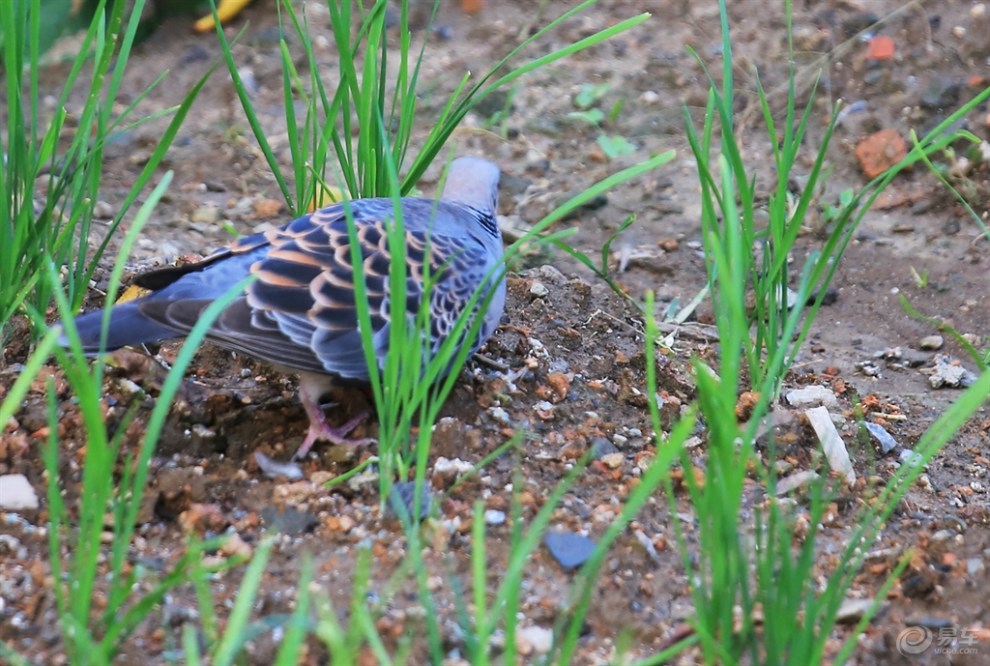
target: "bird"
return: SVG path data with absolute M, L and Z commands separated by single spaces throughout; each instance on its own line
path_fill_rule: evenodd
M 319 399 L 335 385 L 371 380 L 360 333 L 348 222 L 348 208 L 360 247 L 375 355 L 381 368 L 388 352 L 390 311 L 389 294 L 391 260 L 387 242 L 389 225 L 395 221 L 395 201 L 390 198 L 363 198 L 328 206 L 271 229 L 243 237 L 192 264 L 156 269 L 137 276 L 133 283 L 152 293 L 113 306 L 105 341 L 101 343 L 102 310 L 82 314 L 74 319 L 84 352 L 92 356 L 125 347 L 186 336 L 208 306 L 246 276 L 256 277 L 219 315 L 205 336 L 209 341 L 299 375 L 299 398 L 310 422 L 306 436 L 292 459 L 302 459 L 320 439 L 338 445 L 356 442 L 345 438 L 367 414 L 334 428 L 328 423 Z M 470 356 L 490 338 L 502 317 L 505 303 L 502 237 L 496 219 L 500 168 L 492 162 L 475 156 L 452 160 L 440 199 L 406 197 L 399 199 L 405 242 L 407 315 L 414 319 L 425 297 L 429 308 L 429 351 L 435 353 L 450 334 L 476 289 L 482 292 L 470 317 L 483 317 L 472 340 L 463 330 L 458 345 L 470 344 Z M 424 295 L 424 273 L 429 276 L 432 291 Z M 60 343 L 69 345 L 64 333 Z

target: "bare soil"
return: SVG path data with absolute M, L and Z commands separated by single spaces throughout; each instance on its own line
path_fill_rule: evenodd
M 684 139 L 683 109 L 700 119 L 707 91 L 706 77 L 686 46 L 717 70 L 720 45 L 716 4 L 615 0 L 568 22 L 533 51 L 542 53 L 644 10 L 655 16 L 640 28 L 525 78 L 510 98 L 485 106 L 456 137 L 459 151 L 486 155 L 505 171 L 500 212 L 507 226 L 534 223 L 559 202 L 619 168 L 671 147 L 679 150 L 676 162 L 614 190 L 564 223 L 580 228 L 575 244 L 592 255 L 630 213 L 637 222 L 616 244 L 612 267 L 634 300 L 654 289 L 661 307 L 687 303 L 704 285 L 696 169 Z M 620 454 L 599 459 L 582 475 L 554 514 L 553 527 L 601 536 L 653 453 L 644 389 L 643 323 L 635 308 L 563 255 L 530 256 L 511 277 L 504 323 L 483 352 L 503 370 L 475 361 L 459 383 L 436 430 L 431 455 L 476 463 L 520 429 L 528 434 L 521 448 L 488 464 L 481 476 L 441 497 L 427 558 L 452 664 L 460 650 L 451 577 L 468 585 L 471 505 L 480 498 L 488 510 L 507 511 L 513 491 L 519 492 L 527 521 L 581 455 L 591 447 Z M 286 461 L 305 434 L 306 416 L 294 397 L 293 380 L 241 357 L 204 347 L 180 393 L 155 458 L 132 557 L 164 571 L 185 551 L 186 533 L 233 533 L 250 549 L 265 533 L 280 535 L 256 607 L 261 616 L 291 611 L 303 554 L 314 556 L 316 583 L 346 609 L 358 545 L 373 548 L 372 591 L 387 602 L 377 626 L 384 636 L 420 635 L 421 617 L 411 580 L 390 581 L 406 553 L 399 522 L 381 513 L 375 481 L 327 490 L 323 484 L 374 452 L 321 446 L 302 465 L 302 480 L 270 479 L 258 468 L 253 451 Z M 858 433 L 858 414 L 881 423 L 908 449 L 959 394 L 958 389 L 931 389 L 924 371 L 934 352 L 920 350 L 920 340 L 934 330 L 901 310 L 898 294 L 964 333 L 990 334 L 990 246 L 961 208 L 923 168 L 899 176 L 882 202 L 867 215 L 836 274 L 836 301 L 823 309 L 787 386 L 823 384 L 836 391 L 859 484 L 842 492 L 821 534 L 820 577 L 826 578 L 858 510 L 898 464 Z M 804 167 L 808 167 L 834 102 L 863 102 L 839 127 L 829 154 L 830 175 L 820 203 L 834 203 L 842 190 L 866 183 L 852 151 L 862 138 L 877 129 L 925 130 L 990 82 L 987 7 L 957 0 L 903 5 L 877 0 L 860 4 L 808 2 L 795 7 L 794 27 L 802 72 L 822 75 Z M 850 595 L 872 596 L 905 549 L 916 548 L 910 565 L 861 639 L 852 661 L 861 664 L 990 664 L 990 416 L 985 409 L 950 442 L 895 513 Z M 286 219 L 277 188 L 248 128 L 224 70 L 205 88 L 166 162 L 176 177 L 130 262 L 135 270 L 208 250 L 229 240 L 221 219 L 243 234 Z M 612 549 L 598 584 L 576 664 L 607 663 L 622 636 L 632 655 L 646 656 L 681 636 L 693 606 L 674 538 L 674 520 L 693 538 L 692 510 L 683 494 L 676 517 L 657 496 Z M 40 511 L 4 514 L 0 552 L 0 638 L 38 664 L 60 663 L 61 646 L 50 581 L 43 501 Z M 483 72 L 528 32 L 571 4 L 490 0 L 481 15 L 466 15 L 453 3 L 442 12 L 445 30 L 427 49 L 420 114 L 426 129 L 464 72 Z M 780 110 L 787 73 L 783 10 L 745 0 L 732 4 L 738 110 L 748 159 L 768 189 L 771 147 L 759 121 L 754 74 L 757 70 L 775 108 Z M 173 105 L 220 54 L 213 38 L 191 35 L 188 20 L 167 21 L 138 48 L 127 76 L 127 103 L 167 67 L 170 76 L 140 106 L 148 114 Z M 282 163 L 289 161 L 282 111 L 277 16 L 269 2 L 257 2 L 229 30 L 250 22 L 236 55 Z M 134 399 L 144 401 L 123 445 L 136 447 L 176 345 L 167 343 L 154 358 L 131 350 L 118 353 L 106 383 L 107 422 L 115 423 Z M 658 365 L 669 420 L 695 396 L 689 359 L 718 357 L 708 306 L 702 306 Z M 40 452 L 46 431 L 44 382 L 39 380 L 0 444 L 0 473 L 23 473 L 43 497 L 45 482 Z M 551 626 L 566 609 L 573 577 L 541 546 L 527 566 L 520 627 Z M 118 663 L 165 663 L 196 600 L 183 588 L 128 642 Z M 108 152 L 103 200 L 117 206 L 163 128 L 153 123 L 123 136 Z M 51 368 L 59 387 L 63 482 L 68 501 L 78 496 L 84 441 L 77 409 L 56 366 Z M 623 105 L 601 130 L 568 117 L 582 84 L 609 84 L 600 109 Z M 821 445 L 796 411 L 780 454 L 791 470 L 808 469 Z M 894 60 L 870 63 L 861 31 L 877 16 L 897 47 Z M 488 526 L 489 583 L 497 586 L 507 559 L 508 524 Z M 924 626 L 949 643 L 908 657 L 897 648 L 898 636 L 911 626 Z M 986 220 L 990 179 L 984 162 L 962 180 L 975 211 Z M 0 392 L 13 381 L 28 350 L 16 335 L 4 350 Z M 637 152 L 611 161 L 595 141 L 602 132 L 627 138 Z M 250 642 L 250 663 L 269 664 L 277 644 L 269 632 Z M 216 582 L 217 609 L 227 609 L 241 577 L 236 570 Z M 314 42 L 327 77 L 335 76 L 337 55 L 329 35 Z M 968 129 L 986 140 L 990 119 L 986 105 L 967 117 Z M 794 261 L 800 262 L 822 242 L 813 230 L 800 239 Z M 898 347 L 922 366 L 879 360 L 876 354 Z M 68 66 L 55 61 L 44 76 L 54 91 Z M 503 129 L 483 130 L 488 115 L 508 107 Z M 357 407 L 344 400 L 330 417 L 340 423 Z M 313 642 L 306 663 L 327 663 L 327 654 Z M 438 491 L 450 488 L 452 476 L 437 471 L 431 480 Z M 325 9 L 308 8 L 313 25 L 326 25 Z M 949 339 L 944 350 L 976 368 Z M 862 361 L 877 363 L 879 375 L 863 374 Z M 704 467 L 703 429 L 694 464 Z M 429 172 L 422 189 L 430 192 L 437 174 Z M 833 650 L 850 629 L 835 631 Z M 375 435 L 369 422 L 355 436 Z

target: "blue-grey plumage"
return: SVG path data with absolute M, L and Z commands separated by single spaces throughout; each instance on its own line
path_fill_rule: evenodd
M 310 429 L 296 456 L 305 454 L 318 438 L 344 444 L 343 435 L 357 423 L 331 429 L 317 403 L 335 379 L 368 380 L 355 300 L 354 278 L 345 204 L 337 204 L 297 219 L 281 227 L 242 238 L 195 264 L 153 271 L 138 277 L 134 284 L 153 290 L 150 295 L 112 308 L 106 350 L 185 336 L 206 307 L 238 281 L 252 273 L 257 279 L 218 318 L 206 337 L 219 345 L 300 373 L 300 396 L 311 421 Z M 475 292 L 488 278 L 492 292 L 478 334 L 469 343 L 473 354 L 495 330 L 504 309 L 505 285 L 498 268 L 503 246 L 495 218 L 499 172 L 497 165 L 482 159 L 465 157 L 453 161 L 440 199 L 402 198 L 401 215 L 406 238 L 407 313 L 414 317 L 421 304 L 424 276 L 429 273 L 432 289 L 429 295 L 432 351 L 436 351 Z M 392 199 L 357 199 L 346 204 L 355 225 L 360 248 L 376 356 L 383 362 L 388 350 L 390 258 L 387 243 L 387 225 L 395 218 Z M 102 310 L 79 316 L 75 321 L 87 353 L 98 353 Z

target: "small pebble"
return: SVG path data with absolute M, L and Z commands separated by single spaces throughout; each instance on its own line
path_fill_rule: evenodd
M 530 294 L 538 298 L 544 298 L 549 294 L 549 290 L 543 283 L 539 282 L 534 282 L 529 290 Z
M 528 656 L 534 654 L 545 654 L 549 652 L 553 644 L 553 634 L 552 630 L 537 626 L 528 626 L 517 631 L 516 636 L 516 647 L 521 656 Z
M 216 437 L 216 432 L 213 430 L 202 424 L 197 423 L 192 426 L 191 431 L 193 435 L 202 439 L 212 439 Z
M 923 458 L 920 454 L 910 449 L 901 449 L 899 456 L 900 460 L 905 464 L 912 466 L 919 466 L 922 464 Z
M 474 467 L 472 464 L 459 458 L 451 459 L 441 456 L 434 463 L 431 479 L 435 487 L 446 489 L 451 487 L 462 477 L 473 471 Z
M 871 179 L 876 177 L 903 158 L 907 152 L 907 144 L 896 129 L 885 128 L 861 140 L 856 146 L 854 154 L 864 174 Z
M 919 346 L 922 350 L 932 351 L 940 349 L 944 343 L 943 337 L 939 335 L 930 335 L 921 339 Z
M 836 620 L 840 623 L 851 623 L 859 621 L 866 612 L 873 606 L 874 599 L 845 599 L 842 603 L 836 614 Z
M 611 469 L 616 469 L 622 466 L 626 456 L 619 452 L 604 454 L 601 458 L 601 462 Z
M 283 204 L 282 200 L 276 199 L 263 198 L 253 202 L 253 208 L 257 217 L 264 219 L 278 216 L 282 210 Z
M 929 378 L 929 384 L 936 389 L 944 387 L 960 387 L 965 388 L 971 385 L 976 380 L 976 376 L 964 367 L 956 360 L 949 356 L 941 354 L 935 354 L 935 367 Z
M 28 510 L 35 510 L 39 508 L 39 502 L 37 494 L 24 474 L 8 474 L 0 476 L 0 509 L 13 511 Z
M 641 93 L 639 99 L 642 103 L 647 104 L 655 104 L 660 102 L 661 96 L 657 92 L 648 90 Z
M 885 454 L 898 447 L 898 442 L 879 424 L 871 422 L 864 422 L 863 425 L 870 434 L 880 444 L 882 452 Z
M 547 381 L 550 386 L 559 399 L 563 399 L 567 396 L 570 386 L 570 381 L 563 372 L 552 372 L 547 376 Z
M 508 424 L 511 420 L 509 415 L 507 411 L 503 408 L 498 406 L 493 407 L 489 408 L 488 412 L 493 419 L 500 422 Z
M 28 549 L 23 545 L 21 541 L 12 535 L 6 534 L 0 534 L 0 552 L 11 559 L 27 559 L 29 555 Z M 4 597 L 0 597 L 0 613 L 4 612 Z
M 120 378 L 118 381 L 118 385 L 120 389 L 130 395 L 136 395 L 142 392 L 143 390 L 138 384 L 131 380 L 126 378 Z
M 954 538 L 958 533 L 954 530 L 946 529 L 942 529 L 937 531 L 931 535 L 931 541 L 938 542 L 947 541 Z
M 292 506 L 266 506 L 259 513 L 265 523 L 266 529 L 274 533 L 282 534 L 290 536 L 297 536 L 310 532 L 318 523 L 317 517 L 308 511 L 303 511 Z M 217 509 L 222 514 L 222 510 Z
M 115 215 L 115 210 L 112 205 L 105 201 L 96 201 L 93 211 L 93 217 L 100 219 L 112 219 Z
M 401 482 L 393 484 L 388 500 L 388 512 L 396 516 L 408 516 L 412 513 L 415 496 L 415 482 Z M 427 483 L 422 490 L 419 516 L 420 521 L 428 515 L 432 504 L 432 491 Z
M 779 480 L 776 485 L 776 494 L 779 496 L 786 495 L 795 489 L 805 485 L 820 477 L 817 473 L 811 470 L 803 470 Z
M 961 337 L 968 343 L 974 346 L 977 346 L 981 344 L 981 340 L 980 336 L 972 333 L 964 333 Z
M 506 516 L 505 512 L 498 510 L 490 509 L 485 511 L 484 516 L 485 523 L 488 525 L 495 526 L 504 524 L 506 520 Z
M 617 453 L 618 451 L 617 447 L 611 442 L 609 440 L 602 437 L 596 437 L 592 439 L 590 449 L 592 460 L 597 460 L 611 454 Z
M 215 223 L 219 218 L 219 208 L 214 205 L 206 205 L 198 208 L 191 213 L 190 220 L 193 222 L 211 224 Z
M 798 408 L 808 407 L 821 405 L 827 407 L 835 406 L 838 402 L 834 392 L 825 387 L 817 385 L 811 385 L 799 389 L 795 389 L 787 392 L 785 397 L 788 403 L 792 406 Z
M 451 459 L 441 456 L 434 462 L 434 474 L 448 474 L 452 473 L 459 476 L 469 473 L 474 469 L 473 464 L 458 458 Z
M 596 545 L 590 538 L 576 533 L 563 531 L 550 531 L 544 538 L 544 542 L 553 557 L 565 571 L 573 570 L 586 562 L 594 552 Z
M 863 361 L 856 364 L 856 368 L 864 375 L 868 377 L 880 377 L 881 373 L 881 369 L 872 359 L 867 361 Z
M 953 623 L 951 619 L 934 616 L 922 616 L 915 618 L 908 618 L 905 622 L 905 626 L 922 626 L 932 630 L 947 629 L 953 627 Z
M 899 359 L 902 364 L 910 368 L 914 368 L 922 366 L 928 363 L 930 359 L 930 354 L 909 348 L 904 350 L 900 359 Z
M 242 66 L 238 71 L 239 76 L 246 90 L 251 94 L 255 94 L 258 90 L 258 83 L 253 69 L 248 66 Z

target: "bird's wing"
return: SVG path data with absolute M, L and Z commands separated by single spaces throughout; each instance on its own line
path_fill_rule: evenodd
M 367 379 L 368 374 L 358 322 L 354 276 L 346 215 L 342 206 L 335 206 L 298 219 L 285 226 L 243 239 L 209 257 L 194 268 L 170 269 L 184 272 L 182 281 L 177 280 L 157 298 L 149 298 L 140 308 L 149 317 L 183 333 L 191 329 L 211 300 L 219 295 L 209 288 L 203 298 L 194 297 L 186 285 L 182 299 L 168 298 L 167 293 L 191 279 L 221 283 L 227 288 L 249 272 L 256 277 L 243 298 L 238 299 L 216 320 L 207 337 L 223 346 L 275 364 L 313 372 L 323 372 L 354 379 Z M 450 331 L 474 291 L 497 260 L 469 235 L 431 234 L 418 207 L 404 208 L 406 252 L 406 310 L 409 317 L 417 316 L 426 273 L 433 286 L 430 297 L 430 325 L 433 351 Z M 390 256 L 387 246 L 387 220 L 391 219 L 392 205 L 390 200 L 363 200 L 351 204 L 360 250 L 375 351 L 381 361 L 387 352 L 388 324 L 390 319 L 389 288 Z M 428 215 L 434 202 L 423 202 Z M 159 271 L 158 279 L 175 277 Z
M 368 378 L 356 302 L 355 277 L 346 219 L 343 211 L 328 209 L 269 233 L 272 249 L 251 268 L 257 279 L 248 289 L 248 302 L 255 311 L 266 313 L 295 344 L 308 346 L 323 365 L 324 371 L 350 378 Z M 421 224 L 415 208 L 405 210 L 406 315 L 413 322 L 420 308 L 424 281 L 431 283 L 429 310 L 432 351 L 447 334 L 495 259 L 486 257 L 485 248 L 467 235 L 430 234 L 428 225 Z M 388 351 L 389 323 L 391 318 L 390 279 L 391 259 L 384 216 L 355 218 L 374 348 L 381 363 Z

